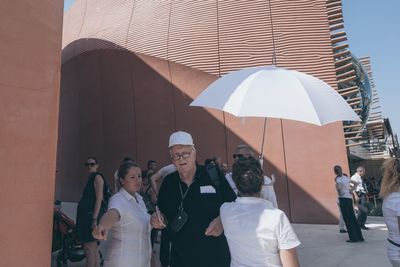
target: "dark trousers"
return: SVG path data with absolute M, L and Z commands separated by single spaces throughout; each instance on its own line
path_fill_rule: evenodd
M 166 229 L 165 229 L 161 231 L 160 251 L 160 253 L 159 257 L 162 266 L 170 266 L 171 262 L 171 244 L 170 239 L 168 235 L 168 233 Z
M 157 239 L 158 233 L 159 230 L 155 228 L 154 227 L 151 231 L 150 240 L 151 238 L 151 244 L 152 248 L 154 247 L 154 243 L 155 243 Z
M 347 231 L 348 231 L 349 239 L 353 241 L 360 241 L 364 240 L 364 239 L 361 232 L 360 226 L 355 216 L 353 207 L 352 200 L 351 198 L 339 198 L 339 203 L 343 218 L 345 222 Z
M 367 218 L 368 212 L 368 205 L 367 198 L 366 194 L 362 193 L 357 195 L 359 196 L 359 207 L 358 218 L 358 222 L 360 226 L 364 226 Z

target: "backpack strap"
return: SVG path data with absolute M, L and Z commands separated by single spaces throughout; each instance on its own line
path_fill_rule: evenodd
M 106 210 L 108 206 L 108 202 L 112 195 L 109 188 L 108 183 L 104 176 L 99 172 L 96 172 L 95 175 L 100 175 L 98 176 L 102 177 L 104 183 L 103 186 L 103 196 L 102 205 Z
M 206 170 L 211 179 L 211 182 L 218 190 L 220 186 L 220 177 L 218 173 L 218 171 L 215 166 L 211 164 L 207 164 L 205 167 Z

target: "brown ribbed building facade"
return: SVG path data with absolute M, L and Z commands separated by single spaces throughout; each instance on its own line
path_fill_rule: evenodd
M 277 65 L 314 75 L 337 89 L 337 79 L 332 44 L 330 24 L 326 0 L 251 0 L 202 0 L 171 1 L 135 0 L 128 1 L 106 0 L 77 0 L 65 16 L 64 21 L 58 151 L 57 165 L 56 198 L 67 201 L 77 201 L 86 180 L 83 164 L 86 157 L 94 155 L 99 159 L 102 172 L 112 181 L 111 177 L 124 156 L 132 156 L 143 168 L 148 159 L 154 159 L 161 165 L 169 163 L 167 144 L 170 133 L 177 130 L 184 130 L 192 133 L 198 152 L 198 159 L 201 163 L 205 158 L 217 155 L 231 166 L 233 152 L 236 145 L 243 143 L 250 144 L 258 153 L 262 140 L 263 119 L 249 118 L 242 120 L 215 110 L 189 107 L 190 102 L 204 89 L 221 75 L 249 66 L 270 65 L 275 51 Z M 338 163 L 348 169 L 342 122 L 320 127 L 292 121 L 269 119 L 267 123 L 266 144 L 264 149 L 266 174 L 274 173 L 277 177 L 275 188 L 278 198 L 279 207 L 284 210 L 293 222 L 316 223 L 334 223 L 338 212 L 334 187 L 333 166 Z
M 1 214 L 0 225 L 0 267 L 50 267 L 50 262 L 52 243 L 53 210 L 55 179 L 60 83 L 61 48 L 63 13 L 63 0 L 49 1 L 5 0 L 0 3 L 0 126 L 0 210 Z

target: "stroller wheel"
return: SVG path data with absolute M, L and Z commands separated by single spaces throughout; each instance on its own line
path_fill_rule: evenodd
M 61 250 L 57 255 L 56 261 L 57 265 L 57 267 L 67 267 L 68 265 L 67 266 L 67 261 L 63 256 L 63 254 Z

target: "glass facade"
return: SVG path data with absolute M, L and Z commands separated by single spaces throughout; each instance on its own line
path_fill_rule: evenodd
M 367 122 L 369 117 L 372 100 L 372 88 L 367 73 L 357 58 L 353 55 L 351 55 L 351 60 L 352 66 L 355 72 L 355 79 L 348 81 L 349 82 L 339 84 L 339 89 L 343 89 L 353 87 L 357 87 L 358 91 L 351 95 L 346 96 L 345 98 L 360 117 L 362 121 L 361 122 L 361 127 L 354 128 L 350 127 L 345 130 L 347 132 L 356 132 L 355 135 L 361 134 L 358 132 L 365 128 Z M 351 122 L 346 122 L 345 125 L 351 125 Z

